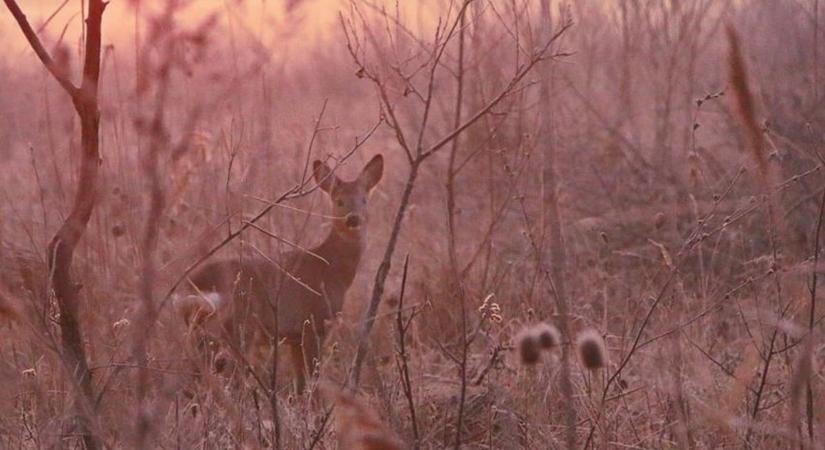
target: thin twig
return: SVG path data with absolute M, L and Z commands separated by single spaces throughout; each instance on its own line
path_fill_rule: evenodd
M 408 360 L 409 356 L 407 352 L 406 343 L 407 332 L 415 315 L 415 310 L 410 316 L 409 320 L 405 322 L 403 318 L 403 303 L 406 289 L 409 261 L 409 254 L 405 259 L 396 317 L 397 351 L 396 363 L 401 377 L 402 387 L 408 406 L 414 439 L 413 448 L 418 449 L 420 445 L 420 438 L 412 385 L 410 377 Z

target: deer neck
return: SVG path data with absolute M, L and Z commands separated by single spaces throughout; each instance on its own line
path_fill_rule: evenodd
M 352 284 L 365 246 L 365 232 L 363 231 L 353 233 L 341 232 L 333 226 L 324 241 L 314 249 L 314 252 L 326 260 L 329 264 L 327 271 L 329 277 L 333 278 L 347 288 Z

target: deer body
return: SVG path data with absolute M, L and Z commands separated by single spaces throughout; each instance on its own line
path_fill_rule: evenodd
M 332 199 L 331 214 L 333 225 L 323 242 L 308 250 L 294 250 L 269 259 L 264 257 L 240 258 L 211 262 L 194 273 L 190 280 L 196 292 L 178 301 L 179 309 L 190 325 L 224 339 L 230 339 L 238 348 L 247 350 L 255 346 L 270 345 L 275 334 L 289 346 L 298 389 L 303 390 L 306 372 L 312 373 L 320 347 L 326 334 L 326 324 L 342 310 L 346 294 L 356 275 L 366 244 L 367 196 L 381 178 L 384 159 L 379 155 L 371 160 L 356 180 L 347 182 L 339 180 L 326 165 L 316 160 L 314 166 L 314 175 L 320 186 Z

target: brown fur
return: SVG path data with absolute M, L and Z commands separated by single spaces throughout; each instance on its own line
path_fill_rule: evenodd
M 294 250 L 269 259 L 261 257 L 215 261 L 204 266 L 190 278 L 195 293 L 178 300 L 178 309 L 190 325 L 223 339 L 230 339 L 235 348 L 246 349 L 269 344 L 273 335 L 287 340 L 298 389 L 304 389 L 306 373 L 312 373 L 326 333 L 326 323 L 342 310 L 345 296 L 355 277 L 366 242 L 367 196 L 383 175 L 383 158 L 379 155 L 371 160 L 356 180 L 343 182 L 320 160 L 314 163 L 314 174 L 319 185 L 331 198 L 333 227 L 322 243 L 308 250 Z M 209 293 L 219 293 L 221 301 L 216 305 L 209 301 Z

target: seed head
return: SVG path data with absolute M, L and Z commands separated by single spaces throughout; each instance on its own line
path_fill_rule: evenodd
M 115 237 L 120 237 L 124 235 L 125 233 L 125 226 L 122 224 L 118 223 L 118 224 L 113 225 L 111 229 L 112 235 Z
M 601 335 L 595 329 L 589 329 L 580 333 L 577 339 L 577 350 L 582 363 L 588 370 L 594 370 L 605 367 L 607 360 L 607 355 L 604 341 Z
M 530 329 L 523 329 L 517 336 L 516 340 L 521 360 L 523 364 L 529 365 L 533 365 L 537 363 L 540 357 L 540 348 L 539 341 L 535 333 Z
M 655 228 L 659 229 L 663 227 L 667 221 L 667 217 L 664 212 L 659 211 L 654 217 L 654 220 L 653 220 Z
M 118 331 L 122 329 L 126 328 L 130 325 L 130 321 L 127 318 L 123 318 L 113 323 L 112 328 L 113 330 Z
M 533 328 L 533 333 L 534 331 L 541 349 L 550 350 L 559 346 L 561 342 L 561 335 L 558 329 L 554 325 L 546 323 L 540 323 Z

